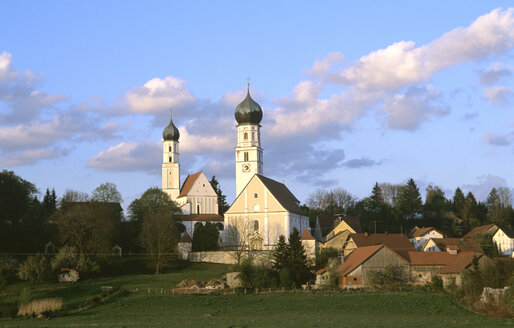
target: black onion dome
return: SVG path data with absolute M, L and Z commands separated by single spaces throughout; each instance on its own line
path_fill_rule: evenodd
M 258 124 L 261 122 L 263 113 L 261 108 L 259 104 L 252 99 L 250 95 L 249 88 L 246 98 L 236 107 L 235 112 L 235 117 L 236 121 L 240 124 Z
M 163 139 L 166 141 L 178 141 L 180 136 L 179 130 L 177 128 L 174 124 L 170 114 L 170 121 L 168 125 L 163 131 Z

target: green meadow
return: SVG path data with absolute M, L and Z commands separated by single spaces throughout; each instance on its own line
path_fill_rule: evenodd
M 293 293 L 205 295 L 183 295 L 171 294 L 168 290 L 184 279 L 208 280 L 218 278 L 228 270 L 228 266 L 202 263 L 190 265 L 170 273 L 158 275 L 134 274 L 82 281 L 74 284 L 40 284 L 33 287 L 24 283 L 13 284 L 0 294 L 1 302 L 9 302 L 50 297 L 61 297 L 64 303 L 62 315 L 49 319 L 21 318 L 0 320 L 0 327 L 187 327 L 191 326 L 208 327 L 480 327 L 505 327 L 514 326 L 513 319 L 485 317 L 473 313 L 445 294 L 407 292 L 403 293 Z M 117 286 L 121 291 L 84 311 L 84 305 L 95 296 L 102 294 L 102 286 Z

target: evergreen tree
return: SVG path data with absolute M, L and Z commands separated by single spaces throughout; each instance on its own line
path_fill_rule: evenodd
M 219 231 L 215 224 L 207 221 L 205 225 L 199 223 L 195 226 L 193 234 L 193 241 L 192 245 L 193 251 L 212 251 L 217 250 L 218 247 Z
M 57 207 L 57 201 L 55 191 L 53 188 L 51 194 L 49 190 L 47 187 L 43 200 L 42 205 L 46 212 L 48 216 L 50 216 L 56 211 Z
M 278 241 L 277 245 L 272 255 L 272 268 L 275 270 L 280 272 L 283 268 L 288 266 L 288 246 L 285 239 L 284 235 L 280 235 Z
M 384 200 L 382 191 L 379 185 L 378 186 L 378 182 L 376 182 L 373 188 L 370 198 L 374 203 L 378 205 L 383 203 L 385 202 Z
M 309 276 L 309 268 L 307 262 L 307 257 L 302 243 L 300 237 L 298 230 L 295 227 L 289 237 L 288 254 L 288 260 L 289 264 L 288 267 L 292 273 L 294 282 L 296 285 L 298 287 L 307 281 Z
M 466 200 L 464 195 L 461 189 L 458 187 L 455 191 L 452 203 L 452 210 L 457 217 L 463 220 L 465 220 L 464 215 L 465 217 L 466 204 Z
M 448 219 L 449 206 L 449 202 L 446 198 L 443 191 L 437 186 L 433 186 L 429 185 L 426 190 L 425 203 L 423 207 L 423 216 L 426 221 L 427 225 L 433 226 L 439 229 L 445 230 L 449 224 Z
M 416 184 L 412 178 L 410 178 L 406 185 L 402 186 L 399 192 L 398 199 L 398 203 L 399 211 L 403 219 L 413 219 L 422 212 L 423 207 L 420 193 L 418 188 Z
M 215 176 L 213 175 L 210 181 L 212 187 L 215 191 L 217 195 L 218 199 L 218 214 L 223 215 L 229 208 L 230 207 L 226 200 L 226 195 L 223 194 L 221 189 L 220 188 L 219 183 Z

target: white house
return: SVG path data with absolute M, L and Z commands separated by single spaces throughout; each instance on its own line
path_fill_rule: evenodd
M 420 228 L 416 227 L 411 231 L 409 238 L 410 241 L 416 249 L 421 249 L 428 240 L 432 238 L 444 238 L 444 235 L 433 227 L 424 227 Z
M 500 227 L 493 236 L 493 242 L 497 245 L 498 249 L 501 254 L 514 257 L 514 252 L 513 254 L 514 246 L 514 230 L 506 228 L 502 228 Z

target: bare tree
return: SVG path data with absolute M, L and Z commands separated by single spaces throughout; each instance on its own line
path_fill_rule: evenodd
M 230 221 L 225 233 L 225 249 L 234 259 L 239 265 L 243 258 L 247 257 L 250 250 L 251 238 L 253 235 L 253 229 L 251 229 L 250 224 L 248 218 L 240 217 Z
M 328 205 L 329 192 L 328 191 L 322 189 L 318 189 L 311 194 L 310 194 L 306 202 L 307 204 L 310 208 L 319 209 L 325 209 Z
M 117 189 L 116 184 L 108 182 L 103 184 L 94 189 L 91 195 L 91 200 L 98 202 L 108 202 L 121 203 L 123 200 L 121 194 Z
M 86 202 L 90 199 L 87 193 L 82 192 L 70 189 L 67 189 L 63 195 L 60 201 L 61 205 L 64 203 L 81 202 Z
M 336 188 L 331 191 L 332 196 L 333 194 L 333 199 L 337 207 L 337 208 L 341 209 L 343 213 L 340 214 L 347 215 L 349 209 L 355 205 L 356 199 L 353 195 L 343 188 Z
M 159 208 L 155 209 L 151 209 L 144 215 L 142 225 L 142 230 L 139 238 L 141 246 L 149 253 L 155 269 L 155 273 L 159 274 L 162 270 L 173 258 L 176 253 L 176 248 L 178 239 L 178 235 L 176 223 L 171 214 L 166 208 Z
M 399 189 L 403 186 L 401 185 L 388 183 L 384 182 L 385 183 L 380 183 L 378 186 L 380 187 L 384 201 L 394 206 L 396 200 L 398 195 Z

